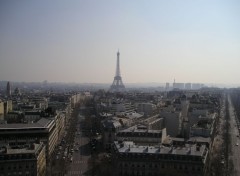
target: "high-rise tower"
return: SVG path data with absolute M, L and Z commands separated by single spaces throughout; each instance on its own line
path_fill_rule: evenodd
M 120 72 L 120 54 L 118 50 L 117 55 L 117 59 L 116 72 L 112 85 L 111 84 L 110 91 L 113 92 L 121 92 L 125 91 L 125 87 L 122 81 L 121 75 Z
M 11 95 L 11 86 L 9 81 L 7 84 L 6 92 L 8 97 L 12 96 Z

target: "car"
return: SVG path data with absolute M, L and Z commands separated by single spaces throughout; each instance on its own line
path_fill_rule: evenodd
M 236 143 L 236 147 L 237 146 L 240 144 Z

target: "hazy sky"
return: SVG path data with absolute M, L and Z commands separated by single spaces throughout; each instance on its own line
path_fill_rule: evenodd
M 72 82 L 111 83 L 115 74 L 116 60 L 116 54 L 119 47 L 121 71 L 123 82 L 131 83 L 138 82 L 173 82 L 174 78 L 179 82 L 226 83 L 240 83 L 240 0 L 234 0 L 134 0 L 42 0 L 38 1 L 32 0 L 0 0 L 0 80 L 19 81 L 27 81 Z

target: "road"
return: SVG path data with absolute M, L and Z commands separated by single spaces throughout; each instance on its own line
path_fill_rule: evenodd
M 239 137 L 239 132 L 238 127 L 239 129 L 238 123 L 238 119 L 235 118 L 234 108 L 230 99 L 230 97 L 228 97 L 229 106 L 229 110 L 230 120 L 229 119 L 230 125 L 229 132 L 231 139 L 231 146 L 230 148 L 231 152 L 229 154 L 229 160 L 231 160 L 233 161 L 233 165 L 234 169 L 233 172 L 233 176 L 239 176 L 240 174 L 240 155 L 240 141 L 238 135 Z M 237 145 L 238 143 L 238 147 Z
M 81 122 L 82 118 L 85 118 L 81 115 L 78 115 L 78 122 L 76 125 L 76 131 L 74 141 L 74 151 L 72 157 L 72 162 L 70 162 L 70 164 L 68 168 L 67 176 L 71 176 L 76 175 L 80 176 L 82 175 L 86 175 L 88 170 L 88 161 L 91 156 L 91 154 L 89 146 L 89 138 L 83 135 L 81 128 Z
M 78 115 L 78 111 L 79 110 L 75 109 L 65 127 L 64 137 L 62 138 L 61 143 L 59 140 L 59 144 L 56 146 L 54 160 L 53 158 L 51 170 L 48 174 L 48 175 L 57 176 L 64 176 L 67 170 L 69 164 L 70 158 L 71 155 L 69 149 L 70 151 L 74 138 L 73 139 L 75 131 L 75 129 L 74 129 L 77 119 L 74 118 Z

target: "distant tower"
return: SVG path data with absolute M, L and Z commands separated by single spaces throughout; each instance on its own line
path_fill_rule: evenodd
M 7 87 L 6 92 L 8 97 L 12 96 L 11 95 L 11 86 L 9 81 L 7 84 Z
M 110 88 L 110 91 L 113 92 L 121 92 L 125 91 L 125 87 L 122 81 L 121 75 L 120 72 L 120 60 L 119 58 L 120 54 L 118 50 L 117 55 L 117 59 L 116 72 L 113 83 L 112 84 Z
M 169 89 L 170 85 L 167 81 L 166 85 L 165 89 L 167 90 L 165 91 L 169 91 Z
M 175 79 L 174 77 L 173 88 L 174 90 L 176 88 L 176 84 Z

